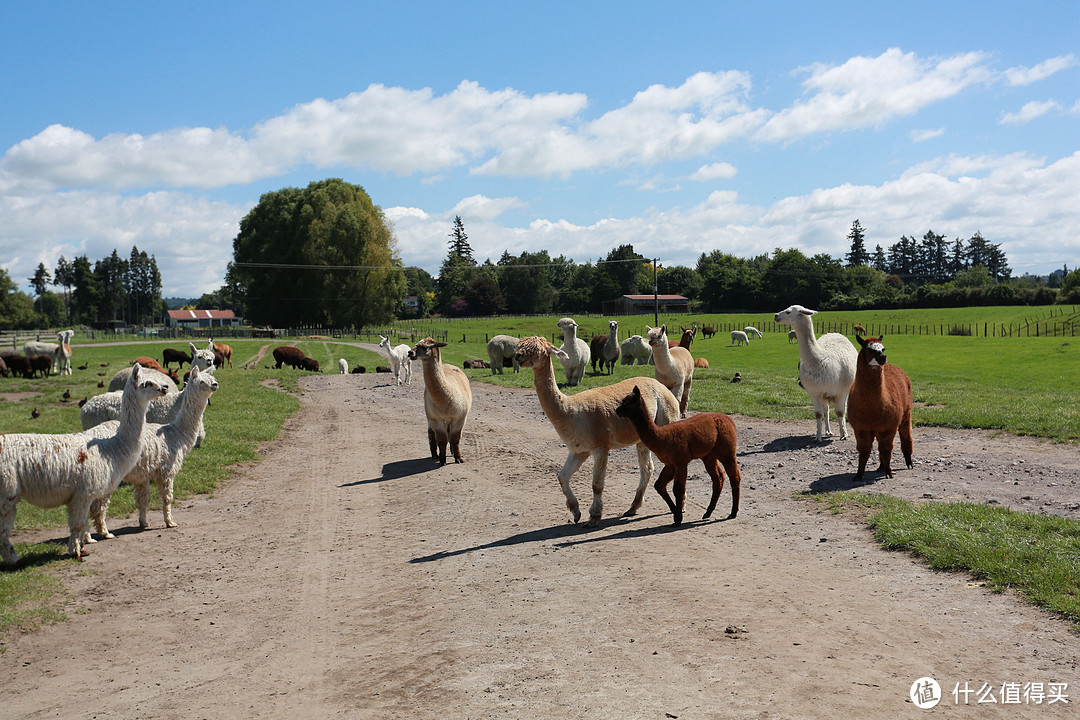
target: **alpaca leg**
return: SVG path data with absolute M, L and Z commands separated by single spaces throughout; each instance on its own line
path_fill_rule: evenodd
M 848 435 L 846 421 L 848 397 L 848 392 L 836 398 L 835 408 L 840 429 L 840 440 L 847 439 Z
M 632 505 L 623 515 L 624 517 L 636 515 L 643 503 L 644 494 L 652 475 L 653 467 L 651 451 L 642 443 L 637 443 L 637 450 L 639 462 L 639 482 Z
M 589 456 L 588 452 L 580 453 L 575 453 L 571 451 L 558 475 L 559 480 L 566 500 L 567 509 L 573 514 L 575 524 L 580 520 L 581 513 L 580 512 L 579 503 L 570 486 L 570 478 L 581 466 Z
M 741 487 L 741 473 L 737 461 L 735 450 L 732 448 L 730 453 L 725 457 L 722 458 L 722 463 L 729 477 L 729 482 L 732 495 L 732 506 L 728 519 L 733 519 L 737 517 L 740 503 Z
M 691 380 L 687 379 L 683 385 L 682 392 L 679 405 L 680 409 L 680 418 L 686 418 L 691 384 Z
M 450 449 L 456 463 L 463 463 L 460 451 L 460 441 L 463 429 L 464 422 L 454 424 L 450 429 L 449 434 Z
M 111 533 L 107 527 L 107 511 L 110 501 L 110 496 L 103 499 L 96 499 L 91 503 L 90 510 L 90 518 L 98 533 L 104 539 L 112 539 L 116 537 Z M 97 541 L 90 537 L 89 532 L 84 537 L 84 542 L 92 543 Z
M 895 435 L 895 429 L 877 433 L 880 464 L 876 471 L 885 473 L 888 478 L 894 477 L 891 467 L 891 458 Z
M 858 481 L 862 479 L 864 474 L 867 462 L 872 450 L 875 435 L 873 431 L 869 431 L 856 428 L 855 433 L 856 444 L 858 453 L 858 470 L 853 480 Z
M 170 476 L 165 478 L 159 477 L 157 480 L 157 485 L 159 496 L 162 506 L 163 518 L 165 526 L 170 528 L 177 527 L 177 523 L 173 519 L 171 511 L 174 494 L 174 476 Z
M 673 515 L 677 513 L 677 508 L 668 491 L 666 486 L 675 478 L 675 469 L 674 465 L 665 465 L 661 471 L 654 485 L 654 487 L 666 503 Z
M 148 517 L 150 494 L 150 487 L 149 482 L 144 483 L 140 482 L 132 485 L 134 497 L 138 511 L 139 523 L 140 528 L 145 529 L 150 526 Z M 160 479 L 158 479 L 159 485 L 160 492 Z
M 593 461 L 592 482 L 593 500 L 589 510 L 590 518 L 587 525 L 591 527 L 598 524 L 602 516 L 603 505 L 602 496 L 604 487 L 609 450 L 605 449 L 595 449 L 592 453 Z
M 429 426 L 428 430 L 428 434 L 430 453 L 432 458 L 438 460 L 438 447 L 435 433 L 433 428 Z
M 436 428 L 429 428 L 429 439 L 432 445 L 433 458 L 437 459 L 440 465 L 445 465 L 446 461 L 447 445 L 449 440 L 449 436 L 445 428 L 438 427 Z
M 688 469 L 687 464 L 680 464 L 676 469 L 674 475 L 674 494 L 675 498 L 674 523 L 677 526 L 681 525 L 683 516 Z
M 71 555 L 80 561 L 84 554 L 82 541 L 84 536 L 88 531 L 88 522 L 90 499 L 77 493 L 67 505 L 67 512 L 69 528 L 69 535 L 68 550 Z
M 905 459 L 906 467 L 909 469 L 913 468 L 913 443 L 910 411 L 907 411 L 899 427 L 900 443 L 901 449 Z
M 712 495 L 707 509 L 702 518 L 704 520 L 709 518 L 714 510 L 723 487 L 724 478 L 723 473 L 720 468 L 720 461 L 715 457 L 707 457 L 702 459 L 703 464 L 712 481 Z
M 816 442 L 822 442 L 823 438 L 823 422 L 826 435 L 831 435 L 831 431 L 828 426 L 828 407 L 827 403 L 823 403 L 821 399 L 814 397 L 813 402 L 817 427 L 816 434 Z
M 11 498 L 5 497 L 0 499 L 0 556 L 5 564 L 14 566 L 20 561 L 9 538 L 15 523 L 18 498 Z

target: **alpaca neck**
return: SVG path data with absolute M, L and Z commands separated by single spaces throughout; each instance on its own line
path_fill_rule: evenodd
M 180 411 L 170 425 L 179 437 L 187 444 L 193 446 L 198 433 L 198 428 L 209 399 L 209 394 L 197 393 L 189 382 L 182 393 Z
M 138 452 L 145 423 L 146 414 L 149 398 L 142 397 L 130 383 L 125 388 L 121 398 L 121 407 L 119 417 L 119 425 L 116 432 L 116 437 L 121 445 L 133 447 Z
M 448 388 L 446 382 L 446 377 L 440 355 L 436 354 L 424 358 L 422 362 L 424 379 L 426 391 L 434 401 L 438 402 L 447 398 L 448 394 Z
M 534 385 L 541 407 L 549 419 L 563 415 L 565 411 L 565 402 L 566 396 L 559 390 L 555 378 L 551 359 L 549 355 L 546 362 L 539 367 L 533 368 L 534 374 Z
M 863 363 L 859 363 L 856 372 L 855 383 L 861 386 L 864 390 L 872 392 L 879 391 L 883 384 L 884 368 L 880 366 L 875 368 Z
M 801 358 L 805 361 L 812 359 L 817 348 L 817 342 L 811 320 L 802 325 L 795 327 Z
M 634 426 L 642 442 L 650 449 L 657 447 L 660 443 L 658 427 L 642 405 L 640 405 L 627 417 Z

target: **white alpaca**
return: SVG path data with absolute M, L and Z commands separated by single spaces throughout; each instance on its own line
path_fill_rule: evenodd
M 58 371 L 60 348 L 60 343 L 45 343 L 37 341 L 29 341 L 23 345 L 23 353 L 28 359 L 36 355 L 48 355 L 52 360 L 51 368 Z M 62 337 L 58 335 L 58 341 Z
M 339 374 L 348 374 L 349 369 L 347 360 L 343 358 L 339 358 L 338 363 Z
M 6 564 L 15 564 L 19 559 L 9 538 L 14 526 L 18 501 L 22 499 L 40 507 L 50 508 L 66 505 L 69 528 L 68 552 L 77 559 L 82 557 L 82 540 L 87 530 L 89 507 L 94 500 L 107 497 L 130 471 L 139 458 L 147 405 L 152 398 L 166 394 L 165 386 L 135 370 L 124 392 L 123 410 L 115 434 L 105 438 L 99 438 L 87 433 L 53 435 L 35 434 L 11 434 L 0 437 L 0 556 Z
M 647 341 L 641 336 L 635 334 L 623 341 L 620 346 L 622 358 L 622 364 L 627 365 L 631 365 L 635 364 L 642 365 L 646 365 L 650 363 L 652 356 L 652 351 Z
M 398 385 L 405 384 L 411 384 L 411 358 L 409 353 L 410 349 L 407 344 L 399 344 L 391 349 L 389 338 L 380 335 L 380 342 L 379 347 L 385 349 L 387 355 L 390 361 L 393 374 Z
M 730 332 L 731 338 L 731 346 L 742 345 L 749 345 L 749 339 L 746 332 L 736 330 Z
M 566 357 L 559 356 L 565 372 L 568 385 L 575 386 L 580 382 L 591 359 L 591 354 L 589 346 L 585 341 L 577 337 L 577 324 L 572 318 L 566 317 L 559 320 L 557 325 L 562 331 L 564 342 L 559 348 Z
M 422 361 L 424 384 L 424 403 L 428 426 L 428 435 L 431 454 L 442 465 L 446 463 L 447 443 L 456 462 L 463 462 L 460 451 L 460 439 L 471 407 L 472 395 L 468 378 L 461 369 L 441 362 L 440 348 L 445 347 L 447 343 L 437 342 L 430 338 L 424 338 L 413 350 L 416 358 Z
M 72 353 L 71 342 L 75 334 L 73 330 L 66 330 L 58 333 L 58 347 L 56 363 L 59 375 L 72 375 L 71 360 Z
M 762 339 L 763 335 L 760 330 L 752 326 L 745 326 L 744 331 L 748 337 L 752 335 L 757 337 L 758 339 Z
M 146 423 L 142 432 L 142 447 L 139 459 L 124 479 L 133 489 L 139 512 L 139 524 L 141 528 L 148 528 L 149 485 L 152 480 L 156 481 L 166 527 L 177 527 L 171 512 L 175 479 L 187 455 L 194 446 L 205 409 L 211 394 L 219 388 L 212 369 L 201 371 L 195 365 L 180 396 L 180 408 L 175 419 L 168 424 Z M 90 517 L 102 538 L 114 538 L 107 528 L 106 515 L 110 497 L 97 499 L 91 504 Z M 101 438 L 116 433 L 117 421 L 108 421 L 84 433 Z M 87 533 L 84 542 L 96 542 Z
M 592 480 L 593 499 L 589 511 L 589 525 L 595 525 L 602 518 L 603 506 L 602 498 L 609 450 L 636 445 L 639 462 L 639 481 L 633 502 L 623 516 L 635 516 L 643 501 L 643 496 L 653 470 L 652 457 L 630 420 L 616 416 L 615 411 L 622 399 L 636 387 L 640 390 L 648 413 L 659 426 L 678 420 L 679 411 L 677 402 L 667 388 L 653 378 L 635 377 L 604 387 L 590 389 L 571 395 L 562 394 L 556 383 L 551 360 L 552 355 L 561 358 L 566 353 L 539 337 L 522 338 L 516 357 L 522 367 L 531 368 L 534 373 L 534 386 L 542 409 L 570 452 L 558 476 L 568 507 L 576 523 L 580 520 L 581 514 L 578 501 L 570 487 L 570 478 L 591 454 L 593 459 Z
M 681 417 L 686 417 L 694 367 L 694 360 L 689 350 L 682 346 L 671 347 L 666 334 L 666 324 L 657 329 L 646 326 L 649 344 L 652 348 L 655 367 L 655 378 L 669 389 L 678 402 Z
M 816 441 L 822 441 L 824 435 L 832 435 L 829 417 L 829 404 L 834 404 L 840 427 L 840 439 L 847 439 L 846 413 L 849 394 L 856 375 L 858 353 L 846 336 L 832 332 L 815 339 L 812 317 L 817 312 L 798 305 L 793 305 L 775 315 L 775 322 L 791 326 L 797 335 L 800 358 L 799 369 L 799 380 L 813 402 L 817 424 Z
M 788 340 L 789 344 L 793 343 L 797 343 L 797 333 L 793 330 L 788 330 Z
M 513 359 L 520 338 L 502 334 L 495 336 L 488 341 L 487 346 L 490 368 L 493 374 L 503 374 L 504 359 L 508 358 Z M 514 360 L 513 365 L 513 372 L 517 373 L 520 369 L 519 365 Z

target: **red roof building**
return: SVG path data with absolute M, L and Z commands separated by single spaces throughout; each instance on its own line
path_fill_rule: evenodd
M 233 310 L 167 310 L 164 324 L 169 328 L 203 328 L 236 327 L 242 325 L 242 318 L 237 317 Z

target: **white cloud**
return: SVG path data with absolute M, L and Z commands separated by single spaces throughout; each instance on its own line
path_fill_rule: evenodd
M 1003 113 L 1000 122 L 1002 124 L 1024 124 L 1033 120 L 1052 111 L 1062 109 L 1061 105 L 1055 101 L 1032 101 L 1025 104 L 1018 113 Z
M 970 85 L 989 80 L 992 73 L 984 66 L 988 56 L 982 53 L 972 52 L 932 61 L 921 60 L 913 53 L 903 53 L 896 47 L 875 58 L 855 57 L 838 66 L 813 65 L 808 70 L 811 76 L 802 84 L 810 97 L 776 113 L 755 136 L 762 141 L 785 141 L 816 133 L 879 126 L 897 117 L 911 115 L 928 105 L 955 95 Z
M 911 132 L 911 138 L 912 142 L 917 143 L 926 141 L 940 137 L 945 134 L 945 128 L 943 128 L 920 130 L 915 130 Z
M 1069 68 L 1076 64 L 1076 60 L 1073 54 L 1069 54 L 1049 59 L 1031 67 L 1020 66 L 1008 69 L 1004 73 L 1007 80 L 1012 86 L 1025 86 L 1046 78 L 1062 70 Z
M 491 198 L 481 195 L 474 195 L 462 200 L 454 206 L 450 212 L 449 216 L 461 216 L 465 219 L 472 220 L 493 220 L 508 210 L 514 208 L 521 207 L 525 204 L 515 197 L 499 198 Z
M 734 178 L 737 174 L 737 169 L 729 163 L 724 162 L 720 162 L 700 167 L 690 177 L 691 180 L 703 182 L 718 179 L 729 179 Z

